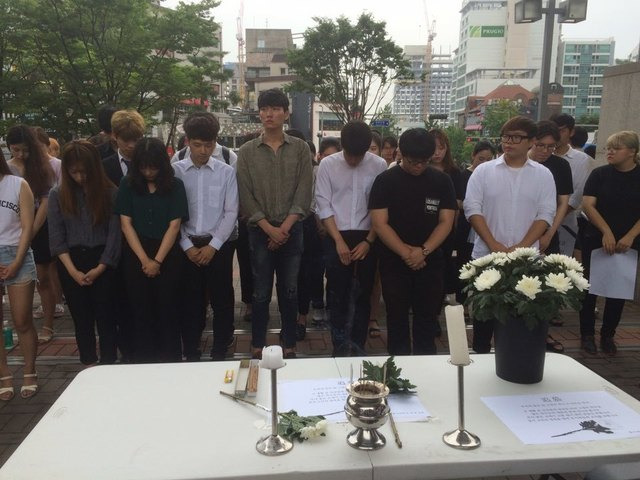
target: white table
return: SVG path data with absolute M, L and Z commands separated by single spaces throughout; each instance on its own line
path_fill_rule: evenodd
M 446 446 L 441 439 L 443 433 L 457 427 L 457 390 L 456 369 L 447 363 L 448 356 L 416 357 L 398 357 L 395 362 L 404 369 L 402 374 L 417 384 L 421 400 L 435 418 L 426 423 L 399 423 L 398 428 L 404 444 L 404 449 L 397 449 L 388 423 L 381 429 L 389 441 L 383 450 L 367 453 L 349 448 L 345 439 L 352 426 L 346 424 L 330 424 L 327 437 L 296 445 L 292 451 L 280 457 L 265 457 L 255 451 L 255 442 L 270 430 L 260 430 L 256 424 L 268 423 L 267 414 L 251 406 L 238 404 L 218 394 L 219 390 L 233 391 L 233 384 L 223 384 L 224 370 L 237 367 L 238 362 L 108 366 L 92 368 L 79 374 L 2 468 L 0 478 L 14 480 L 44 478 L 49 480 L 100 479 L 247 479 L 254 478 L 357 479 L 441 479 L 534 473 L 587 471 L 603 463 L 640 460 L 640 439 L 579 442 L 557 445 L 523 445 L 480 400 L 481 396 L 571 391 L 606 390 L 639 413 L 640 403 L 569 357 L 548 353 L 544 381 L 536 385 L 514 385 L 495 377 L 493 355 L 474 355 L 475 364 L 465 369 L 467 428 L 482 439 L 482 447 L 472 451 L 459 451 Z M 278 374 L 279 380 L 348 376 L 350 363 L 357 367 L 359 358 L 291 360 Z M 257 401 L 269 405 L 269 374 L 262 370 Z M 377 357 L 371 360 L 380 364 L 384 359 Z

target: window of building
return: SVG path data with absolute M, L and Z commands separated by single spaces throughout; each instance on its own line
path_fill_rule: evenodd
M 261 39 L 257 40 L 257 48 L 262 49 L 266 48 L 265 47 L 265 40 Z

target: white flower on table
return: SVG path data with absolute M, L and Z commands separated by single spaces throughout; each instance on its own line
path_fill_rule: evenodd
M 480 268 L 484 267 L 492 263 L 493 259 L 493 256 L 494 255 L 490 254 L 471 261 L 471 265 Z
M 509 258 L 513 260 L 517 259 L 522 258 L 536 257 L 540 255 L 539 251 L 535 248 L 531 247 L 520 247 L 511 252 L 508 254 Z
M 574 270 L 578 272 L 583 272 L 584 270 L 582 264 L 575 259 L 575 258 L 560 254 L 552 254 L 544 256 L 544 261 L 547 263 L 561 265 L 568 269 Z
M 499 266 L 503 266 L 511 261 L 511 259 L 507 253 L 503 252 L 495 252 L 491 254 L 493 258 L 492 261 L 493 264 Z
M 472 265 L 468 263 L 461 268 L 459 276 L 459 279 L 463 280 L 467 280 L 475 276 L 476 272 L 476 268 Z
M 486 270 L 479 275 L 474 282 L 475 287 L 478 291 L 482 291 L 487 290 L 494 286 L 501 278 L 501 274 L 495 268 L 491 268 Z
M 325 434 L 327 429 L 328 423 L 328 421 L 323 419 L 316 423 L 316 424 L 315 428 L 319 435 Z
M 571 289 L 572 285 L 571 279 L 562 273 L 556 274 L 552 273 L 545 276 L 545 284 L 560 293 L 567 293 Z
M 515 290 L 521 293 L 526 296 L 531 300 L 535 299 L 536 295 L 542 291 L 541 286 L 542 284 L 538 277 L 531 277 L 523 275 L 516 285 Z
M 587 290 L 590 286 L 589 282 L 588 282 L 580 272 L 571 269 L 567 270 L 566 274 L 571 280 L 578 290 L 581 291 Z
M 319 437 L 326 433 L 326 430 L 328 422 L 325 420 L 321 420 L 313 426 L 309 426 L 303 427 L 300 431 L 300 435 L 303 439 L 307 440 Z

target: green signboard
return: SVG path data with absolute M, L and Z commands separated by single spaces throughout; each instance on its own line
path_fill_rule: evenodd
M 504 37 L 505 31 L 505 26 L 469 26 L 469 37 L 474 38 L 495 38 Z

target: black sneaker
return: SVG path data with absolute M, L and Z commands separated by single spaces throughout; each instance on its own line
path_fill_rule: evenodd
M 588 335 L 590 336 L 586 336 L 582 337 L 581 342 L 581 349 L 587 353 L 592 354 L 592 355 L 597 354 L 597 345 L 596 347 L 594 336 Z
M 600 345 L 602 350 L 605 354 L 613 356 L 617 354 L 617 346 L 615 342 L 612 337 L 601 337 L 600 341 Z
M 296 339 L 297 341 L 301 341 L 305 339 L 306 335 L 306 325 L 298 323 L 296 325 Z

